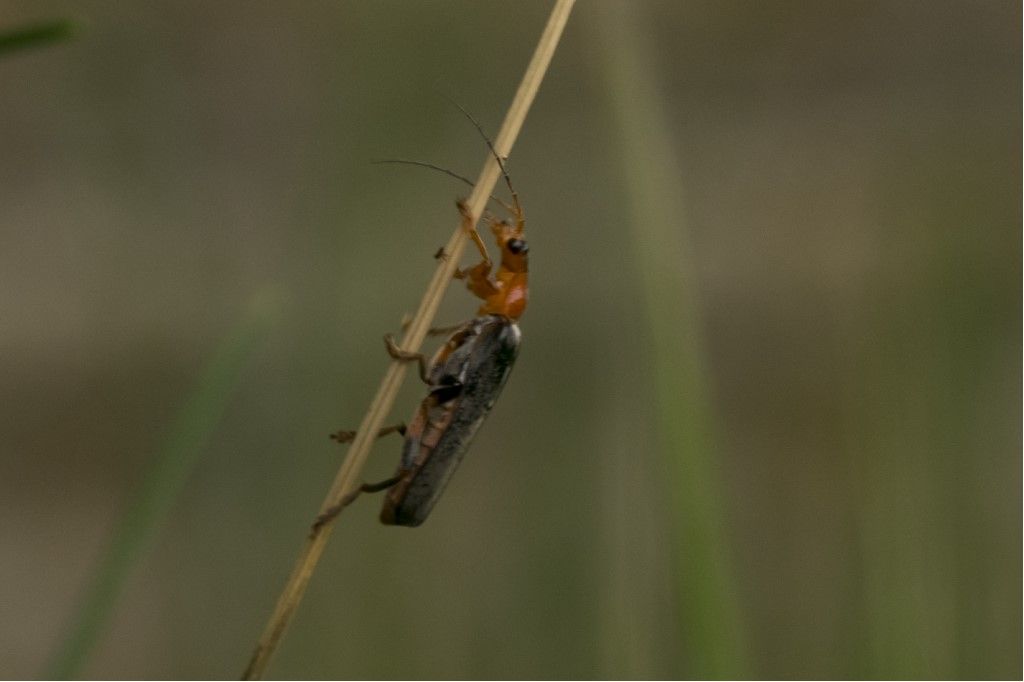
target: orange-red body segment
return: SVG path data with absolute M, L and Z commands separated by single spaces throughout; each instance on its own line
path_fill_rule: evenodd
M 481 252 L 485 260 L 466 271 L 460 271 L 457 276 L 467 279 L 467 287 L 484 302 L 477 313 L 481 315 L 496 314 L 517 320 L 525 310 L 528 299 L 528 248 L 523 238 L 523 218 L 518 214 L 515 227 L 505 221 L 491 220 L 491 228 L 501 252 L 501 261 L 496 272 L 492 275 L 492 264 L 486 252 Z

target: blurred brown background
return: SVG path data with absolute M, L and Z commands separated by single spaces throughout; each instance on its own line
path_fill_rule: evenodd
M 529 216 L 532 298 L 519 362 L 503 396 L 428 523 L 414 531 L 377 525 L 378 500 L 361 500 L 341 521 L 270 674 L 275 677 L 411 678 L 748 677 L 1018 677 L 1021 673 L 1021 17 L 1018 2 L 580 2 L 511 159 L 511 169 Z M 0 9 L 0 30 L 57 17 L 77 22 L 73 40 L 0 55 L 0 677 L 49 676 L 97 570 L 162 455 L 185 457 L 166 515 L 157 514 L 77 676 L 105 678 L 237 677 L 344 452 L 326 434 L 358 424 L 387 362 L 379 337 L 414 308 L 434 266 L 430 257 L 457 224 L 452 199 L 467 189 L 435 173 L 369 163 L 392 156 L 425 159 L 474 176 L 485 155 L 475 131 L 439 93 L 450 94 L 496 132 L 550 8 L 547 2 L 70 3 L 14 0 Z M 708 425 L 707 445 L 677 451 L 671 434 L 676 401 Z M 221 351 L 235 359 L 217 411 L 196 397 Z M 453 287 L 438 321 L 451 324 L 476 309 L 466 292 Z M 379 444 L 366 477 L 388 476 L 399 453 L 397 439 Z M 179 448 L 182 414 L 208 414 L 204 433 Z M 693 383 L 671 384 L 674 310 L 682 361 Z M 422 390 L 409 381 L 395 411 L 403 419 Z M 695 460 L 705 463 L 697 479 L 670 471 Z M 652 280 L 654 251 L 673 265 Z

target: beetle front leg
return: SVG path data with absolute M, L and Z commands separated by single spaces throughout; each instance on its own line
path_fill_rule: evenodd
M 483 261 L 472 267 L 464 270 L 456 270 L 454 277 L 460 280 L 467 280 L 467 288 L 476 296 L 481 299 L 485 300 L 499 291 L 498 286 L 491 276 L 491 264 Z
M 490 258 L 485 244 L 475 226 L 475 219 L 464 200 L 458 199 L 456 204 L 462 218 L 462 227 L 476 246 L 481 255 L 483 263 L 486 263 L 486 268 L 489 273 L 492 266 L 492 262 Z

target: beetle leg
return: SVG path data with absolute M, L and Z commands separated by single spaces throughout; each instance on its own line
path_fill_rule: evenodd
M 339 514 L 343 508 L 349 505 L 363 493 L 370 493 L 379 492 L 390 488 L 400 481 L 403 476 L 397 475 L 376 483 L 364 483 L 354 490 L 343 497 L 338 504 L 332 506 L 322 513 L 318 515 L 311 527 L 311 535 L 316 533 L 322 527 L 329 522 Z
M 426 363 L 426 357 L 421 353 L 412 353 L 402 350 L 395 342 L 392 334 L 385 334 L 384 339 L 388 354 L 395 359 L 405 361 L 417 361 L 418 363 L 420 376 L 424 383 L 430 384 Z
M 460 324 L 444 327 L 438 327 L 430 328 L 427 333 L 431 336 L 448 335 L 460 330 L 466 326 L 465 322 Z
M 476 265 L 469 268 L 457 268 L 453 274 L 453 278 L 461 280 L 468 279 L 471 281 L 486 278 L 489 276 L 492 265 L 486 261 L 482 261 Z
M 358 432 L 351 430 L 341 430 L 334 433 L 330 434 L 330 438 L 340 443 L 344 443 L 351 442 L 355 437 Z M 406 426 L 403 422 L 395 425 L 385 427 L 379 430 L 376 437 L 379 438 L 392 433 L 397 432 L 404 437 L 406 430 Z
M 431 327 L 427 332 L 427 336 L 433 336 L 448 335 L 465 327 L 467 323 L 463 322 L 458 324 L 444 327 Z M 401 323 L 401 328 L 404 333 L 411 323 L 411 317 L 406 314 Z
M 498 284 L 492 276 L 493 263 L 479 234 L 473 225 L 473 219 L 465 204 L 460 201 L 458 205 L 463 217 L 463 224 L 480 252 L 482 259 L 478 264 L 466 269 L 457 269 L 453 274 L 456 279 L 463 280 L 468 280 L 467 287 L 477 297 L 485 299 L 499 292 Z M 485 214 L 485 219 L 492 227 L 499 222 L 491 214 Z
M 476 296 L 482 299 L 486 299 L 499 292 L 498 285 L 491 276 L 491 264 L 488 262 L 482 262 L 472 267 L 464 270 L 456 270 L 454 277 L 461 280 L 468 279 L 467 288 Z
M 491 269 L 492 263 L 485 244 L 475 226 L 475 219 L 464 200 L 458 199 L 456 204 L 462 217 L 462 225 L 471 240 L 473 241 L 481 255 L 483 263 L 486 263 L 488 272 Z

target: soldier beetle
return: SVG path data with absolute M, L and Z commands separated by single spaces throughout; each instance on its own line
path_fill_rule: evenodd
M 389 525 L 418 526 L 427 518 L 503 388 L 518 353 L 521 335 L 517 322 L 525 309 L 528 296 L 528 245 L 524 238 L 525 217 L 504 162 L 474 118 L 462 109 L 483 137 L 498 163 L 512 199 L 512 205 L 496 199 L 511 215 L 513 222 L 497 219 L 488 213 L 484 215 L 502 255 L 496 269 L 485 244 L 474 226 L 475 220 L 462 200 L 457 202 L 463 226 L 482 257 L 474 267 L 456 270 L 455 277 L 466 282 L 468 290 L 482 301 L 476 317 L 453 328 L 431 332 L 453 332 L 429 361 L 423 354 L 407 352 L 398 347 L 391 335 L 385 336 L 387 351 L 395 359 L 418 362 L 420 378 L 430 387 L 407 427 L 402 425 L 383 428 L 378 436 L 397 431 L 405 436 L 400 461 L 394 476 L 378 483 L 364 485 L 344 498 L 338 505 L 318 517 L 315 526 L 323 524 L 362 493 L 388 490 L 380 515 L 381 522 Z M 419 165 L 444 172 L 472 186 L 467 178 L 424 162 L 393 160 L 389 162 Z M 340 443 L 353 439 L 354 432 L 339 432 L 331 436 Z M 434 257 L 447 257 L 442 248 Z

